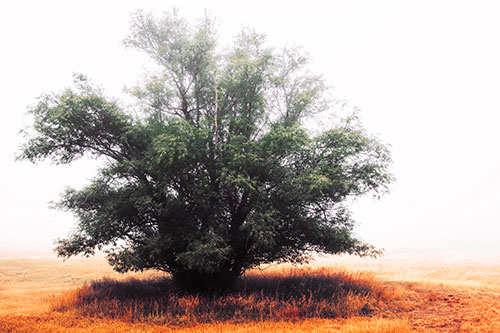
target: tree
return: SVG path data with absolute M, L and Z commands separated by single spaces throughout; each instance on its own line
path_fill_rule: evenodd
M 233 46 L 222 51 L 217 48 L 213 21 L 206 16 L 193 27 L 174 12 L 159 19 L 139 11 L 134 15 L 130 34 L 124 44 L 145 52 L 155 60 L 162 70 L 148 77 L 143 85 L 129 90 L 140 101 L 142 114 L 133 116 L 82 75 L 75 75 L 75 87 L 58 94 L 44 94 L 36 106 L 28 110 L 35 120 L 19 157 L 34 162 L 46 159 L 66 164 L 85 155 L 106 160 L 104 165 L 89 186 L 79 190 L 68 189 L 57 206 L 75 213 L 79 221 L 76 231 L 67 238 L 57 240 L 57 255 L 67 258 L 79 254 L 92 255 L 96 249 L 106 251 L 110 263 L 117 271 L 156 269 L 169 272 L 183 289 L 194 291 L 224 290 L 246 270 L 264 263 L 279 262 L 304 262 L 312 252 L 338 254 L 377 255 L 375 247 L 358 240 L 352 233 L 354 223 L 345 204 L 350 199 L 370 192 L 377 195 L 385 191 L 391 180 L 388 170 L 390 158 L 387 148 L 352 119 L 338 122 L 314 136 L 304 129 L 304 121 L 321 112 L 328 112 L 327 89 L 320 76 L 310 74 L 307 70 L 308 59 L 296 46 L 278 51 L 265 46 L 265 36 L 246 30 L 237 35 Z

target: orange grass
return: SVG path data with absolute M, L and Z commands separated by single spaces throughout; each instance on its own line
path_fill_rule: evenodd
M 363 332 L 378 333 L 403 333 L 412 331 L 406 320 L 400 319 L 393 319 L 357 317 L 346 319 L 309 319 L 295 322 L 287 321 L 271 321 L 238 323 L 224 322 L 200 324 L 194 326 L 180 327 L 172 327 L 141 323 L 133 323 L 114 319 L 99 319 L 66 313 L 56 313 L 50 315 L 38 316 L 4 316 L 0 322 L 0 332 L 12 332 L 63 333 L 67 332 L 80 333 L 132 332 L 146 332 L 151 333 L 178 332 L 193 333 L 197 332 L 212 333 L 229 332 L 233 333 L 264 332 L 281 332 L 285 333 L 298 332 L 323 333 L 330 332 L 359 333 Z
M 387 297 L 385 289 L 375 282 L 372 276 L 359 273 L 354 274 L 325 268 L 315 269 L 306 268 L 272 272 L 265 274 L 254 272 L 247 274 L 233 291 L 221 296 L 209 296 L 197 294 L 185 294 L 177 290 L 171 278 L 160 278 L 144 280 L 134 278 L 122 281 L 104 279 L 87 284 L 77 290 L 68 292 L 63 295 L 50 300 L 52 310 L 62 312 L 73 311 L 78 314 L 91 317 L 115 319 L 132 322 L 145 322 L 160 325 L 189 325 L 229 321 L 233 322 L 299 320 L 307 318 L 344 318 L 355 316 L 372 314 L 383 299 Z
M 191 314 L 170 317 L 158 304 L 158 316 L 153 312 L 149 317 L 139 310 L 140 300 L 155 296 L 154 291 L 160 289 L 178 300 L 177 308 L 183 309 L 214 305 L 200 296 L 181 295 L 162 274 L 148 273 L 120 275 L 112 271 L 103 259 L 87 259 L 72 259 L 66 262 L 51 259 L 21 260 L 0 260 L 0 332 L 209 332 L 438 332 L 500 332 L 500 265 L 493 263 L 453 263 L 384 258 L 373 260 L 342 258 L 320 260 L 320 264 L 330 268 L 293 270 L 288 266 L 272 267 L 263 271 L 255 270 L 246 275 L 239 290 L 228 295 L 234 298 L 228 311 L 195 317 Z M 320 277 L 326 274 L 333 282 L 336 275 L 339 290 L 360 300 L 353 310 L 370 314 L 347 317 L 322 318 L 308 317 L 311 312 L 325 310 L 320 306 L 301 309 L 302 305 L 320 304 L 326 292 L 318 286 L 324 285 Z M 116 299 L 115 311 L 83 315 L 77 307 L 81 302 L 78 291 L 88 290 L 95 285 L 93 297 L 103 304 L 110 299 Z M 305 292 L 304 300 L 296 297 L 301 288 L 312 288 L 313 302 Z M 248 306 L 245 318 L 245 299 L 252 298 L 262 304 Z M 126 311 L 122 305 L 128 301 L 137 306 Z M 139 286 L 144 287 L 139 296 L 129 292 Z M 279 315 L 273 319 L 265 303 L 274 305 L 272 314 Z M 238 319 L 221 319 L 232 311 Z M 282 305 L 295 298 L 295 307 Z M 219 298 L 219 309 L 224 309 L 224 302 Z M 189 315 L 200 322 L 188 322 Z M 346 273 L 360 270 L 370 273 Z M 330 302 L 330 309 L 335 309 L 335 302 Z M 264 309 L 261 320 L 260 309 Z M 106 290 L 112 293 L 106 296 Z M 100 297 L 95 295 L 100 290 Z M 216 303 L 216 297 L 211 302 Z

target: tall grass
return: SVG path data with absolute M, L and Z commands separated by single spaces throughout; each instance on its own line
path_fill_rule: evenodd
M 377 285 L 372 277 L 358 273 L 337 272 L 331 269 L 298 269 L 260 274 L 257 270 L 246 274 L 234 289 L 225 295 L 213 296 L 198 294 L 186 294 L 178 290 L 172 280 L 168 277 L 145 280 L 133 279 L 122 281 L 103 279 L 85 285 L 79 289 L 51 299 L 50 303 L 52 310 L 61 312 L 70 311 L 87 316 L 118 319 L 133 322 L 145 322 L 155 324 L 181 325 L 227 321 L 238 322 L 274 320 L 295 320 L 309 318 L 345 318 L 356 315 L 370 315 L 386 294 L 383 288 Z

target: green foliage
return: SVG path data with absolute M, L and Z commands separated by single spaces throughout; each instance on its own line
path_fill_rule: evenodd
M 75 77 L 76 88 L 58 94 L 44 95 L 30 112 L 34 118 L 33 133 L 22 148 L 21 158 L 35 162 L 48 158 L 58 163 L 69 163 L 85 154 L 105 158 L 106 164 L 89 186 L 79 190 L 69 189 L 58 206 L 75 213 L 79 220 L 78 229 L 66 239 L 58 240 L 57 253 L 66 258 L 81 253 L 89 255 L 99 248 L 107 251 L 111 263 L 118 271 L 159 269 L 172 273 L 180 285 L 188 289 L 224 288 L 247 269 L 269 262 L 302 262 L 313 251 L 324 253 L 354 253 L 360 255 L 375 255 L 379 251 L 352 236 L 353 222 L 345 205 L 346 200 L 368 193 L 381 194 L 392 179 L 387 171 L 390 161 L 388 150 L 351 119 L 335 124 L 318 136 L 311 136 L 303 127 L 304 120 L 327 109 L 326 88 L 320 77 L 306 72 L 307 58 L 295 47 L 278 52 L 265 46 L 264 36 L 246 30 L 236 38 L 232 48 L 218 53 L 211 20 L 205 17 L 194 29 L 174 13 L 159 20 L 139 11 L 135 16 L 126 45 L 146 52 L 163 67 L 161 73 L 151 76 L 142 86 L 129 90 L 142 102 L 143 114 L 137 117 L 130 116 L 81 75 Z

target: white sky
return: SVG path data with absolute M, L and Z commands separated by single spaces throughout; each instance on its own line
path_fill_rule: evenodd
M 55 166 L 47 162 L 37 165 L 13 161 L 22 139 L 17 132 L 29 123 L 25 115 L 28 105 L 33 105 L 40 94 L 60 90 L 71 85 L 73 72 L 82 72 L 104 88 L 109 95 L 121 97 L 124 85 L 132 86 L 140 77 L 146 57 L 134 51 L 125 49 L 120 42 L 128 33 L 129 13 L 140 7 L 160 13 L 177 5 L 183 17 L 196 18 L 207 8 L 220 20 L 219 36 L 226 42 L 245 25 L 266 33 L 270 44 L 299 43 L 312 55 L 314 71 L 324 75 L 328 84 L 334 87 L 334 97 L 348 100 L 350 106 L 360 108 L 365 127 L 391 146 L 394 161 L 393 172 L 398 181 L 391 186 L 391 193 L 378 201 L 368 198 L 360 200 L 353 206 L 354 215 L 360 223 L 357 232 L 362 238 L 389 251 L 426 251 L 436 249 L 455 254 L 475 252 L 500 257 L 500 246 L 497 237 L 500 231 L 500 157 L 497 145 L 500 141 L 499 121 L 500 101 L 500 4 L 494 1 L 138 1 L 17 1 L 0 3 L 0 108 L 3 118 L 0 124 L 1 177 L 0 182 L 0 253 L 28 250 L 49 251 L 55 238 L 66 236 L 76 222 L 72 215 L 48 209 L 48 201 L 56 201 L 66 185 L 79 188 L 94 174 L 95 164 L 86 160 L 69 166 Z

